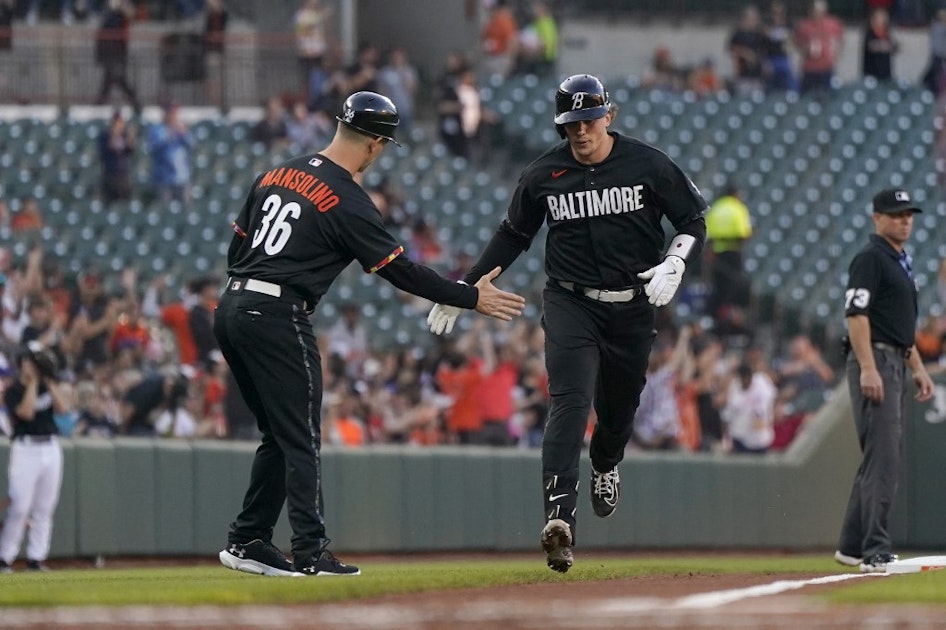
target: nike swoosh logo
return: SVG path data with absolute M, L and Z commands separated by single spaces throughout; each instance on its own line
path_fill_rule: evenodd
M 549 501 L 553 502 L 563 497 L 567 496 L 567 492 L 562 494 L 554 495 L 550 495 L 549 497 Z
M 564 174 L 569 170 L 567 169 L 562 169 L 564 170 L 556 171 L 552 171 L 551 175 L 553 179 L 554 178 L 558 178 Z

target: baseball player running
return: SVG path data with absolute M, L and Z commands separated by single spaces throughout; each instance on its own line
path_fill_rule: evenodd
M 464 281 L 474 283 L 490 268 L 507 268 L 529 245 L 544 221 L 548 224 L 545 265 L 548 281 L 543 294 L 545 345 L 551 404 L 542 446 L 542 467 L 545 526 L 540 535 L 549 568 L 564 573 L 572 567 L 579 480 L 579 460 L 591 404 L 599 416 L 590 443 L 592 508 L 600 518 L 613 514 L 619 499 L 618 463 L 622 460 L 644 383 L 649 353 L 655 333 L 655 308 L 668 304 L 679 286 L 687 261 L 699 255 L 705 238 L 705 201 L 692 182 L 666 154 L 644 143 L 608 129 L 616 112 L 601 81 L 586 74 L 567 77 L 556 91 L 554 124 L 564 141 L 552 148 L 524 169 L 504 220 Z M 438 303 L 427 316 L 432 333 L 450 332 L 460 310 Z M 662 218 L 667 217 L 677 231 L 665 254 Z
M 472 309 L 506 321 L 522 313 L 524 298 L 495 288 L 490 282 L 500 271 L 493 268 L 470 287 L 450 281 L 403 255 L 404 248 L 385 230 L 380 213 L 353 176 L 367 168 L 393 139 L 399 119 L 393 102 L 374 92 L 358 92 L 346 99 L 333 140 L 322 152 L 293 158 L 257 177 L 233 226 L 235 233 L 228 252 L 229 280 L 216 312 L 214 330 L 219 346 L 262 433 L 262 442 L 256 453 L 242 510 L 230 527 L 228 547 L 219 553 L 220 561 L 229 568 L 263 575 L 358 575 L 359 568 L 338 561 L 328 549 L 323 512 L 320 454 L 321 361 L 309 314 L 343 269 L 356 259 L 366 273 L 375 273 L 404 291 L 455 307 Z M 274 525 L 285 502 L 292 533 L 292 563 L 271 542 Z

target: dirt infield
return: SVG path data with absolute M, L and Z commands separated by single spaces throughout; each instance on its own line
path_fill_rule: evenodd
M 910 606 L 833 606 L 811 596 L 839 586 L 835 584 L 808 584 L 815 579 L 893 579 L 885 577 L 866 577 L 840 572 L 835 576 L 808 574 L 775 574 L 656 576 L 593 582 L 570 582 L 430 592 L 307 606 L 154 607 L 144 606 L 109 608 L 4 609 L 0 614 L 0 628 L 27 628 L 64 627 L 106 629 L 188 628 L 297 629 L 345 628 L 351 630 L 529 629 L 666 628 L 881 628 L 946 628 L 946 612 L 942 608 Z M 777 594 L 765 594 L 774 585 L 791 586 Z M 134 564 L 141 567 L 141 561 L 116 561 L 111 566 Z

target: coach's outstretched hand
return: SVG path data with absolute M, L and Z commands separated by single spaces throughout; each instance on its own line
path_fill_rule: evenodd
M 478 299 L 475 309 L 479 312 L 508 322 L 515 316 L 521 315 L 526 300 L 519 295 L 503 291 L 495 287 L 491 281 L 501 273 L 501 267 L 497 267 L 482 277 L 474 286 L 478 289 Z M 427 323 L 431 332 L 438 335 L 452 332 L 457 318 L 463 309 L 449 305 L 435 304 L 429 313 L 427 319 Z
M 494 269 L 481 277 L 474 285 L 479 291 L 479 296 L 475 309 L 479 312 L 509 322 L 513 317 L 521 315 L 526 300 L 521 296 L 500 290 L 491 283 L 501 272 L 501 267 L 495 267 Z

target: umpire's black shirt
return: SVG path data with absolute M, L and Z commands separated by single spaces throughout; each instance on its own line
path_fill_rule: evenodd
M 652 146 L 616 132 L 608 132 L 616 140 L 608 157 L 598 164 L 586 165 L 576 160 L 567 141 L 557 145 L 538 158 L 523 171 L 506 216 L 490 245 L 467 277 L 467 281 L 475 280 L 496 265 L 506 268 L 509 254 L 526 249 L 544 222 L 549 226 L 546 247 L 546 274 L 553 280 L 569 281 L 587 287 L 611 289 L 641 284 L 636 275 L 660 263 L 665 238 L 661 217 L 666 216 L 679 234 L 693 235 L 698 244 L 690 254 L 690 258 L 697 256 L 705 238 L 705 200 L 692 182 L 666 154 Z M 503 240 L 508 247 L 498 246 Z
M 256 279 L 288 287 L 314 307 L 345 267 L 356 258 L 367 273 L 376 272 L 397 287 L 435 302 L 474 309 L 478 296 L 478 289 L 448 281 L 423 265 L 416 265 L 401 253 L 405 250 L 384 227 L 380 213 L 362 187 L 356 183 L 349 172 L 319 154 L 297 157 L 271 169 L 257 178 L 233 226 L 236 233 L 230 244 L 228 255 L 228 273 L 234 277 Z
M 885 343 L 904 349 L 913 346 L 918 309 L 917 303 L 918 291 L 915 281 L 900 262 L 906 256 L 896 251 L 891 244 L 879 235 L 872 234 L 868 244 L 856 254 L 850 265 L 848 286 L 845 296 L 845 316 L 866 315 L 870 323 L 871 341 Z

